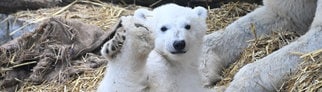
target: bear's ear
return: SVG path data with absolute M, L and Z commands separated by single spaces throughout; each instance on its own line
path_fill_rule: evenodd
M 148 19 L 147 18 L 150 13 L 150 11 L 146 9 L 137 9 L 134 13 L 134 17 L 144 20 Z
M 197 6 L 199 7 L 196 7 L 192 10 L 200 17 L 206 19 L 207 17 L 207 10 L 203 7 Z

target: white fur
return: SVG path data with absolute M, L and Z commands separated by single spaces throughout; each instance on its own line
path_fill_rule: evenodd
M 321 18 L 322 10 L 318 8 L 321 7 L 321 0 L 319 0 L 317 9 L 317 0 L 264 0 L 264 6 L 261 7 L 241 18 L 231 24 L 222 31 L 215 32 L 206 36 L 204 42 L 206 43 L 203 52 L 205 54 L 203 58 L 204 63 L 201 66 L 201 70 L 203 74 L 203 81 L 205 86 L 210 86 L 221 79 L 220 74 L 223 68 L 232 63 L 237 59 L 242 51 L 247 45 L 247 41 L 254 38 L 254 36 L 251 31 L 251 25 L 255 25 L 257 36 L 262 36 L 269 34 L 273 31 L 279 31 L 273 29 L 279 29 L 296 32 L 304 35 L 296 41 L 286 46 L 262 59 L 243 67 L 235 76 L 233 81 L 227 89 L 226 92 L 257 92 L 276 91 L 287 77 L 287 75 L 297 69 L 297 67 L 302 60 L 296 55 L 289 54 L 292 52 L 310 52 L 322 48 Z M 312 28 L 309 28 L 310 24 Z
M 146 63 L 146 59 L 150 51 L 152 50 L 153 46 L 153 37 L 150 35 L 151 33 L 143 27 L 136 27 L 135 24 L 142 24 L 143 26 L 142 22 L 133 17 L 129 16 L 127 17 L 123 17 L 121 18 L 122 22 L 122 26 L 126 32 L 126 39 L 130 39 L 125 41 L 122 48 L 121 49 L 120 53 L 117 54 L 115 58 L 111 58 L 108 64 L 108 66 L 106 70 L 106 73 L 97 91 L 100 92 L 129 92 L 127 91 L 136 92 L 144 92 L 147 88 L 145 72 L 143 70 Z M 105 43 L 102 50 L 103 55 L 107 55 L 105 54 L 104 53 L 105 49 L 107 48 Z
M 200 76 L 198 69 L 199 64 L 199 57 L 201 53 L 202 40 L 207 29 L 206 24 L 207 10 L 201 7 L 197 7 L 193 9 L 172 4 L 166 4 L 151 11 L 144 9 L 136 10 L 133 18 L 125 17 L 122 18 L 122 23 L 126 32 L 126 40 L 120 52 L 116 57 L 111 59 L 106 70 L 107 71 L 98 89 L 99 92 L 129 92 L 127 91 L 136 92 L 204 92 L 207 90 L 202 87 Z M 152 39 L 137 39 L 142 36 L 148 38 L 146 32 L 140 32 L 144 29 L 135 28 L 133 22 L 138 21 L 146 26 L 153 31 L 154 45 L 149 44 Z M 177 40 L 185 40 L 186 44 L 185 49 L 186 53 L 178 54 L 169 53 L 175 51 L 175 50 L 172 44 Z M 167 32 L 161 32 L 160 29 L 163 25 L 168 27 Z M 185 29 L 186 24 L 192 25 L 189 30 Z M 105 44 L 101 52 L 105 55 L 104 50 L 106 46 Z M 153 51 L 149 48 L 154 46 Z M 147 54 L 150 50 L 151 51 L 148 56 Z
M 251 25 L 254 25 L 257 36 L 263 36 L 272 33 L 272 31 L 278 31 L 275 29 L 280 29 L 288 31 L 293 31 L 302 34 L 304 34 L 309 28 L 310 23 L 312 22 L 315 11 L 316 5 L 316 0 L 264 0 L 264 6 L 261 7 L 234 22 L 225 28 L 224 31 L 215 32 L 211 34 L 206 36 L 204 41 L 205 45 L 203 51 L 204 56 L 202 61 L 205 62 L 200 66 L 203 76 L 203 81 L 205 86 L 210 86 L 221 79 L 220 75 L 223 68 L 234 62 L 238 58 L 240 54 L 247 45 L 249 43 L 245 42 L 254 38 L 254 36 L 250 29 L 251 29 Z
M 322 48 L 322 0 L 319 0 L 317 9 L 315 17 L 310 29 L 307 33 L 294 42 L 286 46 L 264 58 L 253 63 L 247 65 L 242 68 L 234 77 L 233 81 L 226 91 L 228 92 L 243 91 L 247 92 L 254 91 L 252 92 L 274 91 L 278 90 L 284 81 L 288 79 L 288 75 L 296 70 L 299 65 L 303 60 L 297 55 L 291 54 L 291 52 L 299 52 L 306 53 L 314 51 Z
M 155 47 L 149 55 L 147 60 L 146 69 L 148 76 L 148 80 L 149 88 L 151 92 L 203 92 L 207 90 L 201 86 L 201 77 L 198 70 L 199 62 L 199 57 L 201 53 L 202 39 L 207 29 L 206 25 L 205 20 L 207 16 L 207 12 L 205 8 L 197 7 L 193 9 L 187 7 L 183 7 L 173 4 L 168 4 L 159 7 L 145 15 L 151 15 L 149 18 L 141 17 L 150 23 L 149 24 L 153 31 L 155 38 Z M 173 45 L 174 41 L 178 41 L 179 40 L 184 40 L 186 44 L 184 50 L 187 53 L 176 54 L 170 53 L 176 51 Z M 186 24 L 191 26 L 190 30 L 185 29 Z M 161 31 L 162 26 L 167 28 L 166 32 Z M 135 14 L 141 16 L 145 14 Z

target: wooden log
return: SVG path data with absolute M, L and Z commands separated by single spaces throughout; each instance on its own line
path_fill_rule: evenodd
M 48 8 L 56 6 L 61 6 L 66 5 L 70 3 L 75 0 L 0 0 L 0 13 L 11 13 L 16 12 L 20 10 L 25 10 L 29 9 L 30 10 L 42 8 Z

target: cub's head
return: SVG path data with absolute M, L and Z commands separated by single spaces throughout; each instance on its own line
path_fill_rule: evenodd
M 193 8 L 179 6 L 175 4 L 168 4 L 161 6 L 154 9 L 154 10 L 150 11 L 146 9 L 140 9 L 136 10 L 134 16 L 137 17 L 145 22 L 153 32 L 155 37 L 155 49 L 156 49 L 163 52 L 164 53 L 177 54 L 181 54 L 188 53 L 189 51 L 193 53 L 193 52 L 189 50 L 192 50 L 196 48 L 201 48 L 200 45 L 202 43 L 202 39 L 207 29 L 206 22 L 207 15 L 207 11 L 205 8 L 201 7 L 196 7 L 192 9 Z

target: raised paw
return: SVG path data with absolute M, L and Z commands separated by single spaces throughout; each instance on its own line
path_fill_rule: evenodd
M 115 34 L 109 37 L 113 37 L 111 39 L 106 42 L 103 46 L 101 50 L 101 54 L 105 57 L 108 57 L 106 58 L 111 59 L 115 57 L 117 53 L 119 53 L 121 49 L 122 48 L 126 38 L 125 33 L 126 32 L 123 27 L 121 23 L 121 21 L 116 28 L 115 30 Z

